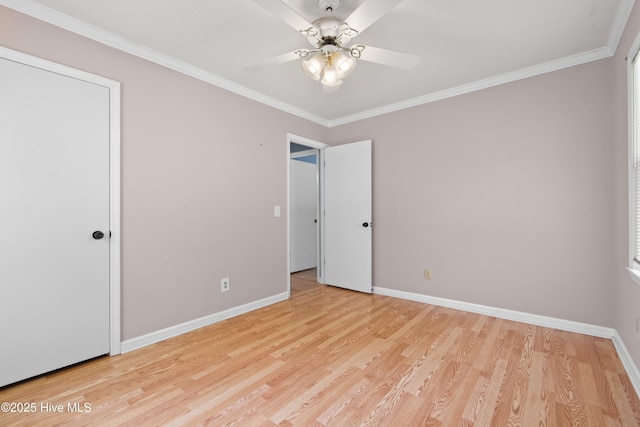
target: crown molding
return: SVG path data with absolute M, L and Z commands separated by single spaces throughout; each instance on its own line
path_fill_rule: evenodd
M 635 0 L 621 0 L 616 11 L 606 46 L 545 63 L 525 68 L 493 77 L 461 85 L 456 87 L 435 92 L 396 103 L 331 120 L 324 118 L 241 85 L 151 49 L 135 44 L 128 40 L 49 8 L 32 0 L 0 0 L 0 4 L 25 14 L 114 48 L 168 68 L 285 112 L 329 128 L 346 124 L 476 91 L 594 61 L 613 56 L 615 52 L 634 4 Z
M 635 0 L 621 0 L 616 11 L 608 37 L 606 46 L 522 69 L 497 76 L 447 89 L 411 99 L 329 121 L 328 127 L 333 127 L 405 109 L 456 96 L 547 73 L 613 56 L 616 50 L 635 2 Z
M 124 38 L 54 10 L 31 0 L 0 0 L 0 4 L 22 13 L 111 47 L 213 85 L 277 109 L 327 127 L 330 122 L 321 117 L 231 81 L 154 50 L 134 43 Z
M 621 0 L 615 14 L 607 42 L 607 46 L 612 57 L 615 53 L 618 45 L 635 2 L 635 0 Z
M 607 46 L 594 50 L 566 57 L 556 60 L 507 73 L 432 93 L 393 104 L 336 119 L 329 122 L 328 127 L 333 127 L 417 106 L 437 101 L 520 80 L 563 69 L 612 56 L 611 50 Z

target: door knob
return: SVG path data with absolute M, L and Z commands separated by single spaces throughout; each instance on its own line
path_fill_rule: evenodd
M 361 225 L 366 228 L 369 227 L 370 224 L 367 222 L 365 222 Z
M 99 240 L 103 238 L 104 237 L 104 233 L 100 231 L 95 231 L 92 233 L 92 237 L 96 240 Z

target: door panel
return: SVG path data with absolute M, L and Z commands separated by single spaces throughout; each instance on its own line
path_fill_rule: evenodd
M 317 267 L 317 207 L 318 203 L 317 184 L 317 164 L 291 159 L 290 164 L 290 169 L 291 237 L 290 248 L 291 258 L 290 267 L 291 273 Z
M 368 293 L 372 292 L 372 148 L 371 140 L 325 148 L 324 151 L 324 163 L 325 259 L 325 283 L 332 285 Z
M 109 88 L 0 58 L 0 198 L 2 205 L 0 212 L 0 284 L 3 294 L 0 300 L 0 332 L 3 342 L 0 358 L 0 386 L 56 369 L 109 352 Z M 98 229 L 106 236 L 98 241 L 91 234 Z

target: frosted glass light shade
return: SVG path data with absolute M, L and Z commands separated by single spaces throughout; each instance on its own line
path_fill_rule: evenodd
M 346 77 L 352 72 L 355 67 L 356 63 L 355 59 L 350 56 L 344 54 L 340 52 L 337 52 L 332 55 L 332 63 L 336 70 L 339 79 L 342 79 Z
M 308 76 L 314 80 L 319 81 L 322 77 L 322 72 L 325 65 L 325 57 L 321 54 L 317 54 L 310 59 L 302 61 L 302 65 L 305 72 Z
M 335 66 L 331 65 L 332 66 L 326 65 L 323 71 L 321 83 L 326 86 L 334 87 L 342 84 L 342 80 L 339 77 L 338 72 Z
M 350 56 L 338 51 L 318 53 L 308 60 L 302 60 L 302 65 L 305 72 L 310 78 L 316 81 L 320 81 L 324 86 L 334 87 L 342 84 L 342 79 L 349 75 L 355 67 L 356 60 Z

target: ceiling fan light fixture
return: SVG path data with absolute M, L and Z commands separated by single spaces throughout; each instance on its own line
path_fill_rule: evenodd
M 308 77 L 316 81 L 320 81 L 324 86 L 335 87 L 342 84 L 342 79 L 349 75 L 355 66 L 355 59 L 350 56 L 340 52 L 334 51 L 330 52 L 317 53 L 310 59 L 302 61 L 302 66 Z
M 321 79 L 324 66 L 326 61 L 324 55 L 320 53 L 318 53 L 308 60 L 303 60 L 302 65 L 305 72 L 310 78 L 317 81 Z
M 346 55 L 340 52 L 335 52 L 332 57 L 332 62 L 336 69 L 339 78 L 342 79 L 348 76 L 352 72 L 355 67 L 356 63 L 355 59 L 350 56 L 351 55 Z
M 350 47 L 351 40 L 405 0 L 358 0 L 359 5 L 344 21 L 333 13 L 340 4 L 340 0 L 316 0 L 326 15 L 310 22 L 282 0 L 252 0 L 257 4 L 270 11 L 289 25 L 307 37 L 313 49 L 300 49 L 246 66 L 247 71 L 257 71 L 269 65 L 275 65 L 288 62 L 298 57 L 307 76 L 315 81 L 320 81 L 323 86 L 333 87 L 341 85 L 343 80 L 352 73 L 358 60 L 362 58 L 363 51 L 367 50 L 366 61 L 408 70 L 415 68 L 420 61 L 420 57 L 395 51 L 359 44 Z
M 335 87 L 341 85 L 343 81 L 339 77 L 337 70 L 334 65 L 328 65 L 323 69 L 321 83 L 326 86 Z

